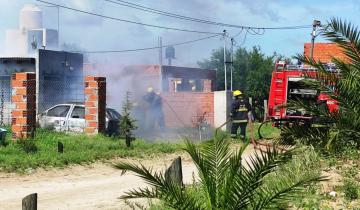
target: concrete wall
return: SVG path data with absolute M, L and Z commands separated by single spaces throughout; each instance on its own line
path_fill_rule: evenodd
M 232 96 L 231 91 L 218 91 L 214 92 L 214 125 L 215 127 L 219 127 L 229 119 L 229 115 L 231 110 Z M 230 123 L 226 124 L 228 125 L 222 127 L 222 130 L 229 130 L 230 128 Z

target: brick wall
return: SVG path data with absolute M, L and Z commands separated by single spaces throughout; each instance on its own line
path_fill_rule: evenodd
M 14 73 L 12 76 L 12 83 L 11 81 L 12 89 L 12 101 L 15 107 L 12 111 L 12 137 L 14 140 L 20 138 L 32 138 L 34 134 L 36 127 L 36 78 L 35 73 Z
M 163 99 L 163 107 L 165 122 L 166 127 L 194 127 L 194 126 L 200 117 L 205 116 L 207 122 L 212 126 L 214 126 L 214 92 L 164 92 L 160 94 Z
M 86 122 L 85 133 L 92 134 L 103 133 L 105 130 L 106 104 L 106 77 L 100 77 L 86 76 L 85 79 L 85 120 Z
M 333 43 L 315 43 L 313 53 L 313 58 L 318 61 L 320 61 L 324 63 L 328 63 L 331 62 L 331 58 L 334 57 L 335 57 L 339 59 L 347 60 L 346 56 L 344 54 L 339 46 Z M 311 43 L 305 43 L 304 46 L 304 55 L 308 57 L 310 57 L 311 45 Z

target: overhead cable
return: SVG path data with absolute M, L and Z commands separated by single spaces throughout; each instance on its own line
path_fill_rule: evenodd
M 171 27 L 156 25 L 143 23 L 114 17 L 104 15 L 88 11 L 78 9 L 70 7 L 63 5 L 61 5 L 46 1 L 42 0 L 36 0 L 38 1 L 46 4 L 51 5 L 69 10 L 91 15 L 103 18 L 108 19 L 134 24 L 146 26 L 155 28 L 159 28 L 164 29 L 178 31 L 195 33 L 204 34 L 215 34 L 219 35 L 223 33 L 209 32 L 205 31 L 201 31 L 186 29 L 175 28 Z
M 310 28 L 313 26 L 311 25 L 302 25 L 292 26 L 270 27 L 260 27 L 250 26 L 238 25 L 212 21 L 201 19 L 191 17 L 177 14 L 168 12 L 161 10 L 156 9 L 137 4 L 122 0 L 104 0 L 115 4 L 132 8 L 143 11 L 152 13 L 166 16 L 179 19 L 191 21 L 205 24 L 216 25 L 226 27 L 240 28 L 245 29 L 274 30 L 282 30 L 299 29 Z
M 213 36 L 209 36 L 193 40 L 177 43 L 173 44 L 163 45 L 162 47 L 158 46 L 143 48 L 132 49 L 120 50 L 115 50 L 97 51 L 73 51 L 71 52 L 80 53 L 91 53 L 89 54 L 96 53 L 120 53 L 127 52 L 142 51 L 151 50 L 155 49 L 164 48 L 172 46 L 176 46 L 188 44 L 195 42 L 196 42 L 220 36 L 221 35 L 211 35 Z

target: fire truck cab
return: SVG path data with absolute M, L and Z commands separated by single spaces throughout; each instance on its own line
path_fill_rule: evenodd
M 321 94 L 315 89 L 313 89 L 308 85 L 301 81 L 305 79 L 313 78 L 315 79 L 317 75 L 317 70 L 311 67 L 300 65 L 287 65 L 285 61 L 280 61 L 276 63 L 274 71 L 273 70 L 269 95 L 268 106 L 268 116 L 275 126 L 279 127 L 295 121 L 310 122 L 314 117 L 302 110 L 295 110 L 287 108 L 285 106 L 289 100 L 300 100 L 313 101 L 314 103 L 323 102 L 330 111 L 337 109 L 335 101 L 329 98 L 326 94 L 322 93 Z

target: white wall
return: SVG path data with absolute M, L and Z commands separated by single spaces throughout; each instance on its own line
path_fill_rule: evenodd
M 214 94 L 214 124 L 216 128 L 219 127 L 229 119 L 230 110 L 231 108 L 232 98 L 231 91 L 215 91 Z M 231 124 L 232 123 L 228 123 L 227 125 L 222 127 L 222 130 L 227 130 L 229 131 Z

